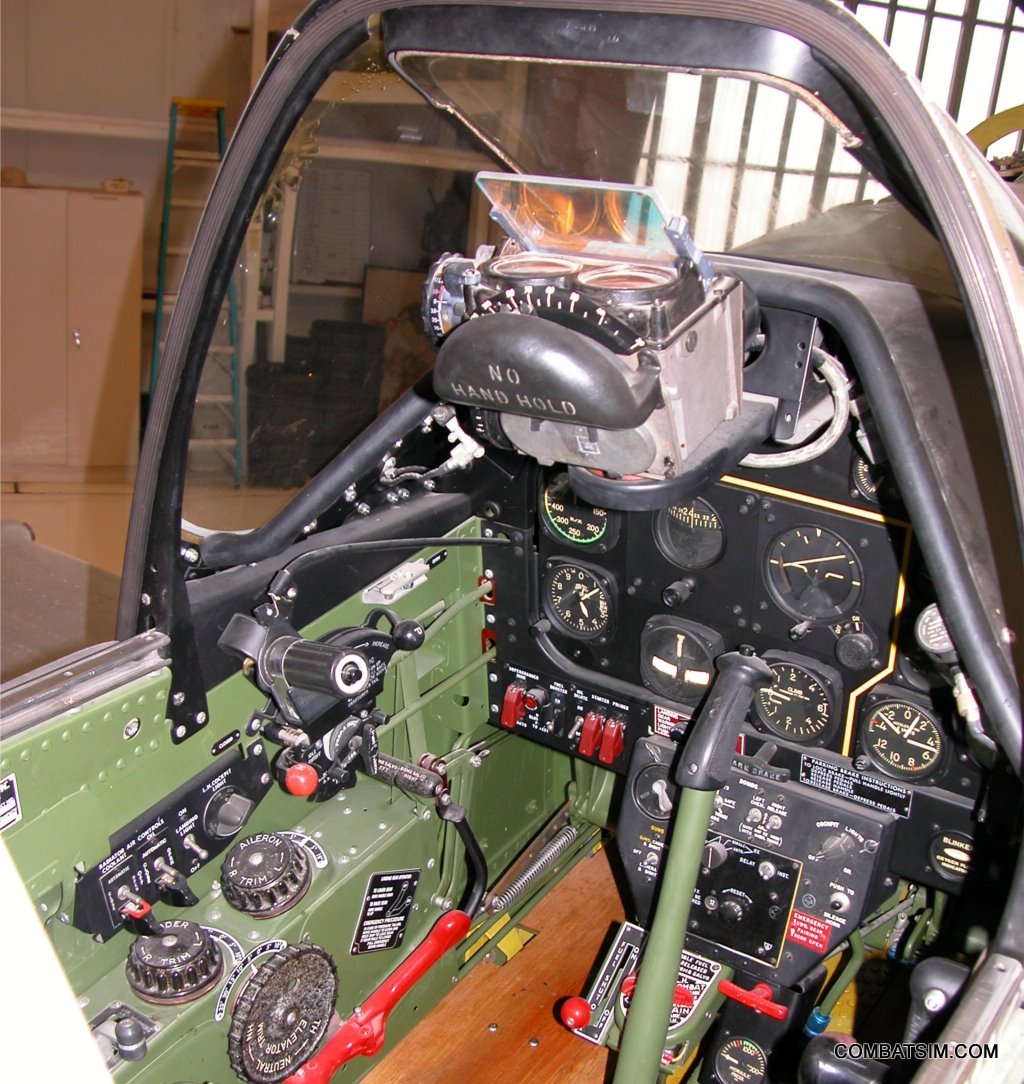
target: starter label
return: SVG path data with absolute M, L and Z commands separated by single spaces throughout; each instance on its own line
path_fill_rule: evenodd
M 420 870 L 404 870 L 372 874 L 368 883 L 358 924 L 350 952 L 354 955 L 397 948 L 403 941 L 420 875 Z

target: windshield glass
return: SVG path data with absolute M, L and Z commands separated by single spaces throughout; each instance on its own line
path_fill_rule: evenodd
M 715 251 L 728 251 L 783 226 L 804 221 L 834 206 L 881 198 L 888 194 L 843 147 L 851 137 L 815 100 L 795 86 L 730 74 L 479 57 L 403 54 L 398 57 L 403 72 L 460 116 L 513 167 L 525 173 L 654 187 L 669 214 L 684 214 L 699 245 Z
M 344 446 L 433 365 L 434 351 L 422 330 L 422 287 L 431 263 L 444 251 L 472 251 L 488 234 L 487 204 L 473 184 L 474 175 L 497 164 L 460 125 L 428 103 L 385 66 L 376 37 L 327 79 L 294 131 L 276 164 L 249 228 L 234 282 L 205 362 L 191 430 L 184 502 L 184 533 L 192 538 L 217 530 L 248 530 L 266 521 Z

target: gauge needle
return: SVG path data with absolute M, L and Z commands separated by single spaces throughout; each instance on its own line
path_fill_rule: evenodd
M 601 589 L 600 587 L 596 587 L 590 591 L 585 593 L 580 593 L 581 600 L 586 600 L 590 598 L 594 595 L 598 593 Z
M 932 746 L 926 743 L 911 740 L 907 740 L 907 744 L 930 752 L 934 751 Z
M 782 568 L 793 567 L 798 567 L 806 571 L 807 565 L 846 559 L 841 553 L 837 555 L 803 559 L 787 562 L 783 562 Z

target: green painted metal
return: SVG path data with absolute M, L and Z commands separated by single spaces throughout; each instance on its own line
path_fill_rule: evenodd
M 666 851 L 660 892 L 624 1031 L 614 1079 L 615 1084 L 654 1084 L 658 1079 L 667 1036 L 668 1024 L 691 903 L 699 871 L 701 856 L 716 792 L 682 789 L 676 810 L 671 845 Z
M 239 672 L 209 692 L 210 723 L 203 731 L 178 746 L 171 741 L 165 712 L 172 676 L 165 668 L 69 713 L 56 704 L 54 717 L 3 744 L 2 774 L 16 773 L 24 818 L 4 834 L 88 1020 L 116 1001 L 131 1006 L 160 1024 L 143 1061 L 117 1064 L 115 1080 L 153 1084 L 198 1079 L 226 1084 L 235 1078 L 226 1054 L 230 1012 L 216 1020 L 217 1000 L 236 961 L 228 949 L 226 972 L 213 991 L 188 1004 L 153 1006 L 135 998 L 125 982 L 124 965 L 132 936 L 124 930 L 102 945 L 70 924 L 75 876 L 107 855 L 110 835 L 213 762 L 213 748 L 265 704 L 265 698 Z M 340 973 L 339 1013 L 346 1016 L 413 949 L 445 909 L 458 905 L 468 879 L 463 847 L 453 826 L 441 820 L 432 804 L 363 776 L 355 787 L 324 803 L 312 803 L 273 787 L 241 833 L 292 830 L 315 841 L 327 856 L 327 868 L 315 870 L 309 893 L 291 910 L 270 920 L 256 921 L 225 904 L 218 882 L 221 859 L 210 862 L 189 880 L 200 902 L 189 909 L 154 906 L 156 918 L 183 917 L 218 931 L 245 951 L 279 938 L 295 944 L 307 940 L 330 951 Z M 430 624 L 426 645 L 393 665 L 379 706 L 393 717 L 381 730 L 381 749 L 405 757 L 420 746 L 446 760 L 453 799 L 465 807 L 495 882 L 567 798 L 574 776 L 571 758 L 488 725 L 487 659 L 480 646 L 486 611 L 481 599 L 482 552 L 474 547 L 453 549 L 430 573 L 428 583 L 396 601 L 399 617 L 425 616 Z M 530 904 L 594 846 L 598 831 L 583 824 L 580 838 L 538 886 L 506 915 L 485 916 L 395 1010 L 387 1027 L 390 1047 L 484 957 L 496 932 L 518 922 Z M 421 872 L 412 915 L 400 948 L 352 955 L 353 938 L 370 875 L 402 868 Z M 303 631 L 309 637 L 362 621 L 370 608 L 354 594 Z M 338 1071 L 336 1081 L 357 1081 L 377 1060 L 359 1059 Z M 479 536 L 479 523 L 472 519 L 454 534 Z M 590 787 L 575 785 L 585 809 Z M 593 773 L 598 790 L 610 772 Z M 263 739 L 242 739 L 250 750 Z

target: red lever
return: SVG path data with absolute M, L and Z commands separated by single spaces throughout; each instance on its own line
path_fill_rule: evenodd
M 583 997 L 575 996 L 565 1000 L 560 1009 L 560 1016 L 563 1023 L 569 1028 L 574 1030 L 589 1024 L 592 1017 L 592 1011 L 589 1002 Z
M 286 790 L 294 796 L 307 797 L 315 793 L 319 783 L 319 777 L 317 771 L 312 765 L 304 763 L 295 763 L 286 770 L 284 777 L 284 785 Z
M 751 990 L 747 990 L 728 980 L 719 980 L 718 987 L 719 992 L 745 1006 L 779 1021 L 785 1020 L 788 1015 L 788 1009 L 784 1006 L 773 1001 L 771 988 L 766 983 L 759 983 Z
M 442 916 L 420 944 L 352 1014 L 316 1054 L 294 1073 L 286 1078 L 285 1084 L 327 1084 L 337 1069 L 357 1055 L 373 1056 L 383 1047 L 387 1017 L 398 1002 L 446 952 L 460 942 L 469 930 L 472 921 L 467 913 L 455 910 Z
M 597 752 L 603 732 L 605 721 L 604 717 L 592 711 L 588 711 L 584 718 L 577 749 L 580 756 L 591 757 Z
M 500 720 L 500 724 L 503 728 L 514 730 L 517 724 L 523 717 L 525 713 L 525 690 L 522 686 L 515 684 L 509 684 L 504 694 Z
M 612 765 L 623 751 L 624 745 L 624 723 L 618 719 L 611 719 L 606 722 L 601 739 L 598 754 L 598 759 L 601 764 Z
M 693 993 L 685 986 L 677 983 L 673 996 L 673 1002 L 674 1006 L 693 1007 Z M 637 979 L 637 975 L 634 973 L 627 976 L 623 981 L 620 988 L 622 995 L 631 997 L 635 989 Z

